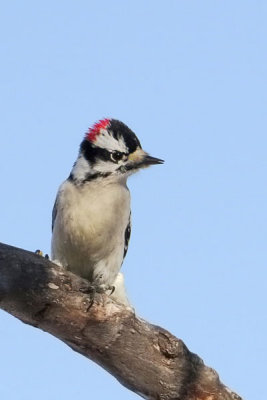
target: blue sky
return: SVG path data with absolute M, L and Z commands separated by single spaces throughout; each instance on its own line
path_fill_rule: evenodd
M 1 185 L 1 241 L 30 250 L 41 248 L 46 252 L 50 252 L 51 212 L 58 185 L 66 178 L 77 155 L 79 144 L 87 127 L 101 117 L 113 117 L 125 122 L 136 132 L 145 150 L 167 162 L 162 166 L 155 166 L 132 177 L 129 181 L 132 198 L 133 230 L 128 254 L 123 267 L 129 296 L 139 315 L 169 330 L 184 341 L 191 351 L 198 353 L 206 363 L 216 369 L 223 381 L 247 399 L 265 400 L 267 318 L 266 313 L 267 273 L 266 239 L 267 235 L 266 182 L 267 167 L 266 152 L 267 4 L 263 1 L 201 1 L 197 0 L 155 1 L 41 1 L 2 2 L 0 20 L 1 61 L 0 68 L 1 91 L 0 146 Z M 92 398 L 133 399 L 137 397 L 99 367 L 71 350 L 52 336 L 24 324 L 0 311 L 0 339 L 1 369 L 0 396 L 11 400 Z

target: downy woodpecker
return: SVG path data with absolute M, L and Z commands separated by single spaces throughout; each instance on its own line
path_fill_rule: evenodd
M 128 176 L 142 168 L 155 164 L 162 164 L 163 160 L 152 157 L 143 150 L 137 136 L 123 123 L 114 119 L 103 119 L 93 125 L 87 132 L 80 146 L 78 157 L 67 180 L 63 182 L 59 188 L 53 210 L 52 221 L 52 259 L 67 269 L 80 276 L 87 279 L 95 290 L 102 291 L 115 289 L 112 297 L 118 302 L 129 305 L 123 283 L 123 275 L 119 273 L 122 263 L 127 252 L 131 229 L 130 193 L 126 183 Z

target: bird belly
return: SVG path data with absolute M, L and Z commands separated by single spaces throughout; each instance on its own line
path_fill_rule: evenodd
M 60 195 L 57 214 L 52 239 L 52 258 L 57 260 L 68 269 L 92 282 L 103 284 L 111 285 L 114 281 L 119 270 L 123 259 L 124 245 L 124 234 L 128 221 L 130 209 L 130 197 L 127 187 L 120 185 L 98 188 L 88 184 L 88 188 L 76 188 L 72 185 L 68 183 Z

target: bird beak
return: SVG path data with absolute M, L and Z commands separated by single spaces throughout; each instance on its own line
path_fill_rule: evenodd
M 142 168 L 144 168 L 154 164 L 162 164 L 165 162 L 161 159 L 157 158 L 151 156 L 140 148 L 139 147 L 136 151 L 129 155 L 128 160 L 133 169 Z
M 144 157 L 142 162 L 141 163 L 142 166 L 144 167 L 149 166 L 155 164 L 163 164 L 164 162 L 164 160 L 150 156 L 151 155 L 146 154 Z

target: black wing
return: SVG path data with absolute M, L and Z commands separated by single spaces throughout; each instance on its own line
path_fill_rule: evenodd
M 57 196 L 53 207 L 52 214 L 52 231 L 53 233 L 54 224 L 57 214 L 58 198 L 58 196 Z
M 123 259 L 124 259 L 127 253 L 128 247 L 129 242 L 131 233 L 131 214 L 130 212 L 128 224 L 125 230 L 124 239 L 125 237 L 124 244 L 124 252 Z

